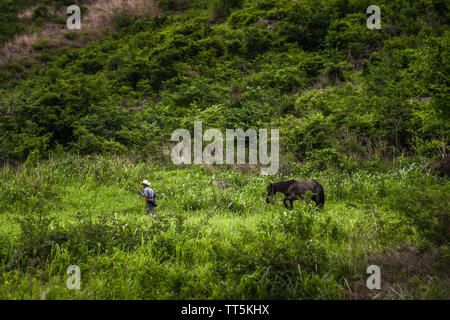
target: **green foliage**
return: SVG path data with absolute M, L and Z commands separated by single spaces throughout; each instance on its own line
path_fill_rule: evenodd
M 244 0 L 212 0 L 214 1 L 210 1 L 210 14 L 213 19 L 222 18 L 226 18 L 230 13 L 233 8 L 240 8 L 244 2 Z
M 45 5 L 40 5 L 40 6 L 36 8 L 33 12 L 32 16 L 32 20 L 42 22 L 50 16 L 48 7 Z
M 131 26 L 134 22 L 135 19 L 134 18 L 132 15 L 125 11 L 124 12 L 120 12 L 116 11 L 113 16 L 113 25 L 116 29 L 121 30 L 119 29 L 125 28 Z
M 82 154 L 99 152 L 120 153 L 141 150 L 151 142 L 154 153 L 167 142 L 164 138 L 173 130 L 190 124 L 195 116 L 218 128 L 259 127 L 277 125 L 282 133 L 281 144 L 286 156 L 305 161 L 308 152 L 331 148 L 345 156 L 356 159 L 391 158 L 406 153 L 434 157 L 446 148 L 446 142 L 450 139 L 446 104 L 448 93 L 448 66 L 445 45 L 448 40 L 448 30 L 438 29 L 424 16 L 429 9 L 434 16 L 439 3 L 426 1 L 404 7 L 399 3 L 381 4 L 384 24 L 382 30 L 369 30 L 366 26 L 365 1 L 271 1 L 161 1 L 162 8 L 181 11 L 146 20 L 134 17 L 126 12 L 116 12 L 114 22 L 121 32 L 80 49 L 57 49 L 43 39 L 33 45 L 44 54 L 39 58 L 46 66 L 24 67 L 16 62 L 5 65 L 0 77 L 12 80 L 3 84 L 6 97 L 17 91 L 16 106 L 13 117 L 0 116 L 0 126 L 9 130 L 2 132 L 0 142 L 6 159 L 25 161 L 36 148 L 26 146 L 41 143 L 40 156 L 57 145 Z M 36 141 L 14 151 L 8 141 L 32 139 L 36 135 Z M 46 16 L 46 3 L 36 8 L 35 18 Z M 211 19 L 227 19 L 224 23 L 211 24 Z M 407 27 L 409 19 L 414 19 L 414 26 Z M 26 127 L 33 127 L 33 133 L 26 132 Z M 439 140 L 444 145 L 438 151 Z M 401 37 L 398 30 L 406 35 Z
M 282 128 L 285 128 L 283 134 L 286 140 L 286 149 L 291 152 L 300 160 L 304 159 L 307 152 L 314 150 L 330 147 L 332 142 L 330 138 L 332 135 L 332 129 L 325 118 L 322 113 L 316 113 L 303 120 L 295 119 L 293 122 L 293 117 L 286 117 L 281 124 Z
M 343 299 L 349 284 L 355 291 L 351 279 L 362 281 L 366 280 L 365 270 L 375 252 L 391 249 L 400 242 L 408 243 L 425 252 L 427 247 L 440 245 L 443 251 L 448 244 L 448 182 L 422 173 L 419 167 L 391 167 L 384 173 L 374 174 L 359 170 L 344 173 L 331 170 L 309 172 L 324 185 L 326 196 L 325 209 L 318 210 L 309 199 L 295 201 L 293 211 L 285 210 L 278 196 L 269 204 L 265 204 L 265 189 L 268 183 L 281 178 L 265 177 L 225 170 L 208 170 L 200 167 L 182 170 L 162 169 L 150 164 L 118 156 L 83 157 L 69 156 L 16 167 L 3 167 L 0 172 L 3 183 L 0 189 L 0 279 L 0 297 L 25 299 L 30 292 L 29 281 L 33 282 L 31 299 L 207 299 Z M 397 282 L 404 288 L 404 297 L 427 298 L 446 298 L 447 278 L 441 276 L 439 269 L 445 267 L 445 256 L 433 256 L 419 265 L 416 275 L 432 275 L 436 282 L 429 282 L 429 278 L 416 277 L 413 282 Z M 158 193 L 158 206 L 155 221 L 143 214 L 146 205 L 136 192 L 143 177 L 147 178 Z M 82 273 L 82 287 L 80 292 L 66 289 L 67 267 L 73 264 L 79 265 Z M 212 184 L 218 179 L 226 182 L 232 187 L 223 189 Z M 388 269 L 384 269 L 386 280 L 390 275 Z M 383 297 L 390 297 L 387 289 Z
M 382 30 L 369 30 L 366 25 L 367 16 L 362 13 L 358 14 L 350 14 L 343 18 L 335 21 L 331 24 L 326 39 L 327 46 L 331 49 L 345 50 L 353 59 L 357 60 L 363 58 L 368 58 L 375 49 L 381 45 L 385 37 Z
M 306 159 L 309 163 L 308 164 L 308 169 L 312 171 L 318 171 L 330 169 L 335 169 L 343 172 L 348 171 L 354 170 L 356 167 L 356 165 L 352 159 L 343 155 L 336 150 L 332 148 L 325 148 L 327 149 L 315 150 L 306 153 Z
M 448 192 L 450 191 L 448 182 L 443 188 L 427 187 L 410 187 L 397 193 L 395 201 L 396 207 L 402 212 L 410 218 L 417 227 L 419 231 L 426 239 L 439 245 L 446 244 L 450 241 L 450 214 L 448 209 L 449 203 Z M 412 193 L 415 196 L 411 197 Z
M 40 54 L 33 59 L 12 61 L 0 66 L 0 161 L 6 165 L 0 171 L 0 298 L 24 298 L 32 278 L 31 298 L 108 299 L 336 299 L 346 297 L 349 280 L 359 281 L 375 250 L 382 251 L 399 243 L 448 249 L 448 181 L 422 172 L 421 166 L 449 151 L 450 129 L 448 119 L 449 29 L 448 4 L 442 1 L 381 1 L 382 30 L 368 30 L 366 10 L 371 1 L 261 0 L 256 1 L 160 0 L 164 15 L 146 20 L 118 10 L 112 18 L 116 32 L 82 48 L 58 47 L 43 38 L 32 45 Z M 276 128 L 280 130 L 282 173 L 274 177 L 262 177 L 219 168 L 193 167 L 174 170 L 167 162 L 171 131 L 179 128 L 192 129 L 194 120 L 202 120 L 205 128 L 231 129 Z M 68 1 L 0 1 L 0 44 L 20 33 L 31 31 L 47 20 L 63 23 L 48 10 L 74 3 Z M 295 202 L 293 211 L 284 210 L 279 196 L 270 204 L 263 204 L 267 183 L 289 178 L 318 180 L 325 186 L 326 208 L 318 211 L 309 199 Z M 411 277 L 412 292 L 405 289 L 405 297 L 447 297 L 446 278 L 429 265 L 430 275 L 444 284 Z M 154 181 L 159 195 L 157 220 L 142 215 L 143 206 L 136 194 L 136 184 L 144 178 Z M 69 264 L 81 265 L 85 287 L 78 293 L 65 289 L 64 278 Z M 17 14 L 34 5 L 32 19 L 20 21 Z M 67 32 L 64 36 L 75 43 L 90 34 Z M 221 179 L 232 186 L 221 190 L 213 182 Z M 68 152 L 67 158 L 48 159 Z

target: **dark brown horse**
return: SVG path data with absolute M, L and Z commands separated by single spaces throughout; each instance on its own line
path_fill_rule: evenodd
M 303 197 L 303 196 L 307 191 L 311 191 L 313 193 L 312 200 L 315 201 L 316 205 L 323 209 L 325 201 L 325 196 L 324 192 L 323 187 L 320 183 L 315 180 L 298 181 L 296 180 L 290 180 L 281 182 L 269 184 L 267 188 L 268 194 L 265 202 L 270 203 L 269 197 L 279 192 L 283 193 L 286 196 L 283 200 L 283 204 L 287 209 L 292 210 L 293 208 L 293 201 Z M 287 204 L 288 200 L 290 203 L 290 209 Z

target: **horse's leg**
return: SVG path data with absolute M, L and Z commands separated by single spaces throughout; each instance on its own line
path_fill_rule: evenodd
M 288 210 L 293 210 L 293 201 L 298 199 L 298 197 L 294 195 L 290 195 L 292 196 L 287 197 L 287 201 L 288 199 L 290 203 L 290 209 Z
M 286 196 L 283 200 L 283 203 L 286 209 L 289 209 L 287 203 L 288 198 Z
M 317 207 L 321 206 L 320 205 L 319 197 L 318 194 L 314 194 L 313 199 L 313 200 L 316 204 Z

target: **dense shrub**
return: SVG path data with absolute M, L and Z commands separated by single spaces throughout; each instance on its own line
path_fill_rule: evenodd
M 449 205 L 449 200 L 448 196 L 449 188 L 448 184 L 443 188 L 430 187 L 426 188 L 414 187 L 405 188 L 405 190 L 399 190 L 396 195 L 394 207 L 404 213 L 418 229 L 421 234 L 428 240 L 438 245 L 448 244 L 450 240 L 450 214 L 447 209 Z
M 58 48 L 46 39 L 33 44 L 42 53 L 39 64 L 10 63 L 1 67 L 1 74 L 4 100 L 0 106 L 0 146 L 5 160 L 16 161 L 35 161 L 43 157 L 57 145 L 79 153 L 125 153 L 151 145 L 153 150 L 159 150 L 172 130 L 191 124 L 193 117 L 198 117 L 219 128 L 280 127 L 284 154 L 305 161 L 309 152 L 332 148 L 346 157 L 387 159 L 403 154 L 417 154 L 432 158 L 445 151 L 449 135 L 447 99 L 448 91 L 446 44 L 450 33 L 438 26 L 445 18 L 435 10 L 443 6 L 438 2 L 426 1 L 403 6 L 403 2 L 381 3 L 384 24 L 382 30 L 369 30 L 366 26 L 366 1 L 213 1 L 178 1 L 160 1 L 164 9 L 177 11 L 151 19 L 134 18 L 126 12 L 116 12 L 115 21 L 121 32 L 80 49 Z M 47 7 L 62 3 L 49 1 L 35 9 L 35 19 L 48 15 Z M 15 5 L 1 3 L 15 12 L 27 6 L 25 2 Z M 7 112 L 13 95 L 13 115 L 2 115 Z M 22 147 L 12 147 L 12 142 L 19 143 Z M 427 12 L 436 19 L 432 22 Z M 119 110 L 136 110 L 124 113 Z

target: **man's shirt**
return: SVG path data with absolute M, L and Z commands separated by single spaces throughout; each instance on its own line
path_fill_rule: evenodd
M 149 187 L 145 187 L 144 192 L 144 197 L 148 200 L 153 200 L 155 195 L 154 191 Z

